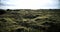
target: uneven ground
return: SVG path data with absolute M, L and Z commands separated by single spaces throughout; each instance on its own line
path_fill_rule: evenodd
M 10 9 L 4 10 L 0 9 L 0 32 L 60 32 L 60 13 L 59 9 L 46 9 L 36 10 L 24 9 L 20 9 L 16 10 L 18 9 L 14 10 L 8 10 Z

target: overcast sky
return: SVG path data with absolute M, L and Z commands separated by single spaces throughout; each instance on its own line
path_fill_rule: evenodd
M 60 9 L 59 6 L 60 8 L 59 4 L 59 1 L 57 0 L 0 0 L 0 9 Z

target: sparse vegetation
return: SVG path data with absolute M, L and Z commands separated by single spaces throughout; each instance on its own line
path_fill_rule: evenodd
M 60 10 L 59 12 L 60 9 L 41 9 L 37 10 L 25 9 L 17 9 L 13 10 L 9 9 L 6 10 L 0 9 L 0 32 L 60 32 Z

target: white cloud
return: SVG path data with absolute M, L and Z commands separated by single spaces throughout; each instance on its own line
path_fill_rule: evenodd
M 48 9 L 52 8 L 50 9 L 58 8 L 58 0 L 4 0 L 6 1 L 1 1 L 4 3 L 9 5 L 11 6 L 1 6 L 0 9 L 2 8 L 7 9 Z

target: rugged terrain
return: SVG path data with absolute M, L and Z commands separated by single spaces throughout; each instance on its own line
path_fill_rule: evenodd
M 59 9 L 40 9 L 36 10 L 26 9 L 14 9 L 16 10 L 8 9 L 6 10 L 0 9 L 0 32 L 60 32 L 60 13 Z

